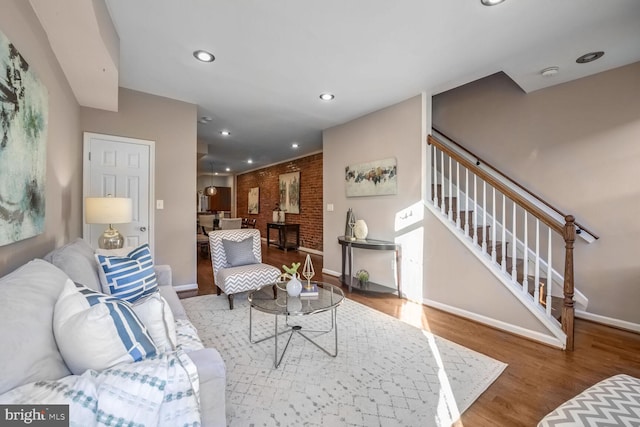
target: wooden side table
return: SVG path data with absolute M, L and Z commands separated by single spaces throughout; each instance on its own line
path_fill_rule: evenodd
M 268 248 L 272 242 L 274 244 L 278 247 L 286 252 L 289 249 L 297 250 L 300 245 L 299 224 L 285 223 L 272 223 L 267 223 L 266 237 Z M 278 240 L 273 242 L 270 238 L 270 232 L 273 228 L 278 231 Z M 295 234 L 295 241 L 288 241 L 290 234 Z

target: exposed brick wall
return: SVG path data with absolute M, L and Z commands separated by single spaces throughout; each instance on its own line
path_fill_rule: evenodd
M 300 236 L 301 246 L 311 249 L 322 251 L 323 237 L 323 156 L 321 152 L 307 157 L 297 159 L 237 176 L 237 217 L 244 217 L 257 220 L 256 228 L 260 230 L 263 237 L 266 237 L 266 223 L 272 221 L 272 212 L 279 199 L 279 174 L 300 171 L 300 214 L 286 214 L 286 223 L 300 223 Z M 248 214 L 248 196 L 249 190 L 254 187 L 259 187 L 259 214 Z M 276 233 L 272 230 L 272 240 Z

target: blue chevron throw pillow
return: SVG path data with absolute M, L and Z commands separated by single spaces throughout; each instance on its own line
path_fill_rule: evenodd
M 151 254 L 148 244 L 144 244 L 130 252 L 125 256 L 110 256 L 99 254 L 95 255 L 98 265 L 98 270 L 103 292 L 125 300 L 131 303 L 150 295 L 158 290 L 153 260 Z
M 53 326 L 56 342 L 66 364 L 71 372 L 78 375 L 89 369 L 100 371 L 124 362 L 135 362 L 157 354 L 157 348 L 144 325 L 135 314 L 130 304 L 120 299 L 96 292 L 84 286 L 68 280 L 55 305 Z

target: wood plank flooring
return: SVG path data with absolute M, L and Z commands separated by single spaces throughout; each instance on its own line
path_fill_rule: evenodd
M 390 295 L 369 295 L 355 292 L 348 295 L 348 290 L 344 287 L 347 297 L 431 332 L 442 337 L 509 364 L 502 374 L 461 417 L 455 426 L 510 426 L 535 426 L 542 417 L 559 405 L 600 380 L 619 373 L 640 377 L 640 335 L 577 319 L 574 352 L 565 352 L 453 315 Z M 199 257 L 198 268 L 198 292 L 181 293 L 181 298 L 198 295 L 215 293 L 210 259 Z M 299 261 L 303 263 L 307 253 L 295 251 L 284 252 L 274 247 L 267 248 L 263 243 L 263 262 L 278 266 Z M 322 256 L 312 255 L 312 259 L 317 275 L 315 279 L 338 285 L 337 277 L 322 274 Z

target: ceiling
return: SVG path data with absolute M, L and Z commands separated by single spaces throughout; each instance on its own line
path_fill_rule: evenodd
M 326 0 L 313 2 L 300 0 L 192 0 L 188 2 L 169 0 L 105 0 L 120 41 L 119 86 L 197 104 L 199 117 L 211 117 L 209 123 L 197 125 L 199 142 L 208 144 L 208 154 L 199 161 L 199 168 L 224 174 L 227 167 L 235 174 L 322 150 L 322 131 L 421 93 L 436 94 L 500 71 L 507 73 L 526 93 L 628 64 L 640 61 L 640 0 L 507 0 L 500 5 L 485 7 L 477 0 L 456 1 L 438 0 Z M 591 51 L 605 51 L 605 55 L 594 63 L 576 64 L 576 58 Z M 193 52 L 201 48 L 215 54 L 216 61 L 205 64 L 194 59 Z M 558 75 L 543 78 L 540 70 L 552 66 L 560 67 Z M 335 94 L 335 100 L 328 102 L 318 99 L 323 91 Z M 226 138 L 219 133 L 224 128 L 232 133 Z M 292 142 L 300 144 L 298 149 L 291 149 Z

